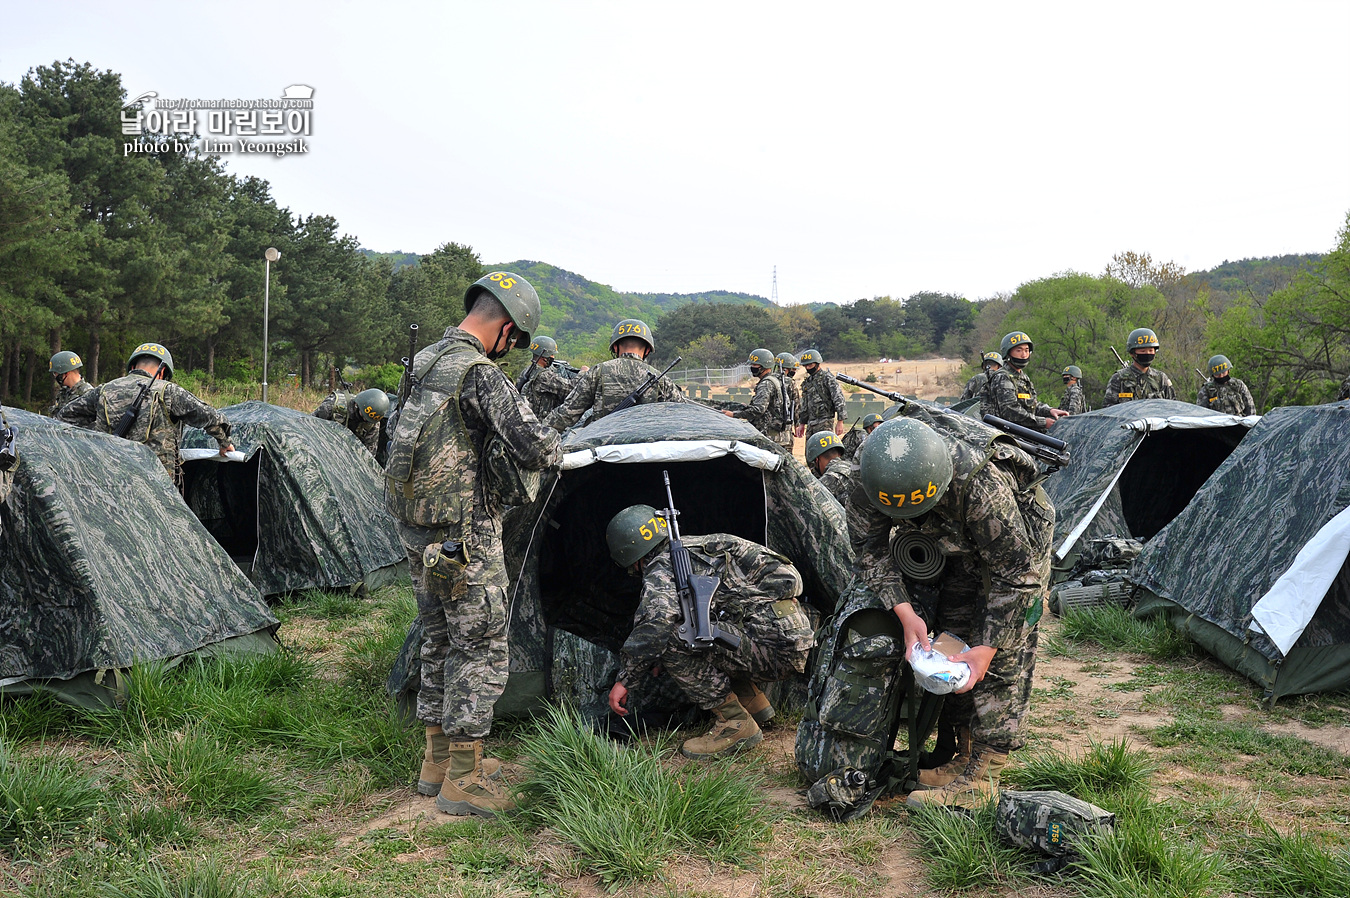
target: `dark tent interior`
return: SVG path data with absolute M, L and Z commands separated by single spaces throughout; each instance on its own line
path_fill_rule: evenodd
M 1169 428 L 1148 434 L 1129 461 L 1117 484 L 1124 516 L 1131 536 L 1142 541 L 1149 540 L 1182 511 L 1204 483 L 1232 452 L 1247 431 L 1239 426 L 1193 430 Z
M 260 466 L 267 453 L 261 450 L 243 463 L 224 463 L 208 460 L 188 461 L 183 464 L 184 498 L 189 507 L 207 530 L 244 571 L 251 569 L 258 546 L 258 497 Z

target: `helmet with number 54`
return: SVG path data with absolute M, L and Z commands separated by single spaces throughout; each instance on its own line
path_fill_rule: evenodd
M 881 512 L 894 519 L 909 519 L 924 514 L 938 503 L 950 485 L 953 475 L 953 465 L 947 444 L 939 434 L 924 423 L 911 418 L 893 418 L 880 424 L 864 442 L 859 461 L 861 482 L 870 503 Z

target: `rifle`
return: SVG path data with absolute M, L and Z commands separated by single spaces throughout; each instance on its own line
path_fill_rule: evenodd
M 661 373 L 649 372 L 643 383 L 621 401 L 609 414 L 622 411 L 636 405 L 645 392 L 654 385 L 680 362 L 682 358 L 678 356 Z
M 418 325 L 414 323 L 409 325 L 409 349 L 408 356 L 401 359 L 404 369 L 398 392 L 397 405 L 385 419 L 382 423 L 383 430 L 391 437 L 397 426 L 402 407 L 410 394 L 413 380 L 413 363 L 416 352 L 416 340 Z
M 982 419 L 985 423 L 998 429 L 1011 436 L 1019 448 L 1048 465 L 1052 471 L 1068 465 L 1070 461 L 1070 453 L 1066 442 L 1049 436 L 990 414 L 985 414 Z
M 132 426 L 152 388 L 166 367 L 162 360 L 156 371 L 141 388 L 134 402 L 128 409 L 124 411 L 113 431 L 114 435 L 121 438 L 126 438 Z
M 832 375 L 840 381 L 869 391 L 884 397 L 903 406 L 913 401 L 899 393 L 883 390 L 845 374 L 836 373 Z
M 683 620 L 676 631 L 689 649 L 708 649 L 718 642 L 733 650 L 739 648 L 741 641 L 739 637 L 721 630 L 710 619 L 710 601 L 720 583 L 720 577 L 694 575 L 688 551 L 683 545 L 677 523 L 679 512 L 675 509 L 668 471 L 662 471 L 669 506 L 656 513 L 667 522 L 670 533 L 670 548 L 671 562 Z
M 341 373 L 336 365 L 330 365 L 335 386 L 339 386 L 344 390 L 351 390 L 353 384 L 344 380 L 341 375 Z
M 0 472 L 8 471 L 18 462 L 18 456 L 16 446 L 18 431 L 17 427 L 9 422 L 0 408 Z
M 1205 374 L 1198 368 L 1194 368 L 1194 369 L 1201 380 L 1202 386 L 1208 379 Z
M 570 374 L 575 375 L 580 373 L 581 369 L 570 364 L 563 360 L 553 359 L 550 364 L 554 367 L 564 370 Z
M 1119 364 L 1123 367 L 1127 367 L 1127 363 L 1125 363 L 1114 346 L 1109 347 L 1116 358 Z

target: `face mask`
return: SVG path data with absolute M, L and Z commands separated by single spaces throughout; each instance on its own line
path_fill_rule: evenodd
M 1025 367 L 1029 362 L 1029 358 L 1023 359 L 1010 356 L 1007 360 L 1009 365 L 1019 370 Z
M 1224 374 L 1226 375 L 1214 377 L 1214 380 L 1219 383 L 1223 383 L 1229 381 L 1232 376 L 1228 374 Z
M 1070 384 L 1072 378 L 1067 376 L 1062 378 L 1062 382 L 1066 385 Z
M 1136 353 L 1134 357 L 1138 365 L 1145 368 L 1149 367 L 1154 358 L 1155 354 L 1151 353 L 1146 354 L 1142 353 Z

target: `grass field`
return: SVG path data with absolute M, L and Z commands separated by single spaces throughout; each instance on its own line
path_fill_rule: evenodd
M 443 817 L 413 787 L 423 736 L 394 722 L 382 682 L 414 611 L 409 588 L 391 586 L 366 599 L 312 591 L 278 608 L 285 652 L 259 662 L 218 662 L 136 670 L 126 709 L 94 714 L 35 699 L 6 702 L 0 726 L 0 893 L 27 896 L 599 896 L 608 894 L 718 896 L 911 896 L 945 894 L 1073 896 L 1342 896 L 1350 894 L 1350 697 L 1306 697 L 1266 709 L 1252 685 L 1200 655 L 1165 628 L 1106 613 L 1046 621 L 1027 748 L 1016 755 L 1005 784 L 1068 790 L 1120 814 L 1116 835 L 1094 847 L 1083 868 L 1047 878 L 1027 872 L 1032 857 L 997 842 L 988 815 L 910 814 L 899 799 L 886 799 L 855 824 L 834 825 L 805 807 L 792 757 L 793 721 L 779 723 L 760 747 L 725 763 L 687 763 L 674 752 L 678 733 L 627 748 L 593 736 L 564 713 L 499 726 L 488 747 L 507 761 L 507 777 L 521 790 L 523 813 L 499 823 Z

